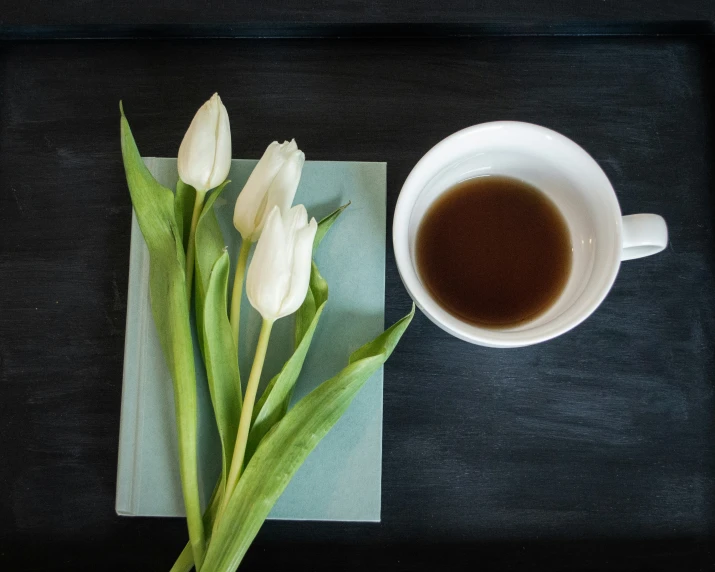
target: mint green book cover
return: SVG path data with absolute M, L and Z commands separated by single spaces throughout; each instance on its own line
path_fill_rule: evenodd
M 329 286 L 329 298 L 293 396 L 295 402 L 344 367 L 351 352 L 384 331 L 386 164 L 377 163 L 307 161 L 295 201 L 306 205 L 309 214 L 319 220 L 349 200 L 352 204 L 337 221 L 317 250 L 316 261 Z M 149 255 L 135 217 L 132 221 L 129 280 L 116 499 L 116 513 L 128 516 L 184 516 L 178 462 L 172 383 L 160 347 L 151 312 L 148 288 Z M 305 461 L 271 512 L 269 518 L 293 520 L 380 521 L 381 498 L 383 373 L 381 369 L 368 381 L 344 415 Z M 220 468 L 220 451 L 203 365 L 197 360 L 199 415 L 199 465 L 204 507 L 213 489 Z M 214 206 L 234 265 L 241 239 L 231 224 L 235 200 L 257 161 L 234 159 L 229 177 L 231 182 Z M 277 373 L 292 350 L 292 316 L 275 323 L 261 386 Z M 240 364 L 245 384 L 260 327 L 260 318 L 243 295 Z M 178 178 L 175 158 L 145 158 L 145 163 L 159 182 L 173 189 Z M 199 354 L 195 339 L 195 356 Z

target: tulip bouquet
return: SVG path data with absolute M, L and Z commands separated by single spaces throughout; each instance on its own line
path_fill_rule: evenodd
M 361 387 L 388 358 L 412 319 L 414 310 L 376 338 L 346 357 L 348 364 L 289 409 L 292 393 L 328 299 L 328 287 L 313 260 L 313 253 L 345 207 L 316 223 L 301 205 L 292 206 L 305 159 L 295 142 L 271 143 L 249 177 L 235 204 L 234 225 L 243 240 L 234 269 L 212 206 L 226 186 L 231 160 L 231 140 L 228 114 L 217 93 L 197 111 L 178 152 L 179 179 L 174 192 L 158 183 L 144 165 L 121 105 L 121 144 L 126 177 L 135 213 L 150 254 L 150 297 L 152 313 L 174 388 L 180 470 L 189 541 L 171 569 L 177 572 L 192 569 L 208 572 L 235 570 L 268 514 L 301 464 L 346 410 Z M 221 471 L 209 503 L 203 511 L 199 500 L 197 454 L 197 399 L 196 362 L 204 365 L 222 452 Z M 258 387 L 274 322 L 294 315 L 294 351 L 277 375 L 272 378 L 259 398 Z M 238 362 L 240 310 L 245 280 L 247 299 L 263 320 L 247 383 L 242 385 Z M 194 356 L 192 338 L 193 310 L 200 356 Z M 230 275 L 234 282 L 229 294 Z

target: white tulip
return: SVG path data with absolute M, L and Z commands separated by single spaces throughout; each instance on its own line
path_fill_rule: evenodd
M 279 207 L 274 207 L 268 216 L 261 237 L 258 242 L 248 270 L 246 288 L 249 301 L 266 321 L 273 321 L 293 313 L 300 307 L 305 298 L 309 284 L 311 268 L 313 242 L 317 229 L 317 223 L 313 217 L 308 223 L 308 216 L 304 205 L 296 205 L 283 215 Z
M 231 164 L 231 139 L 229 118 L 226 109 L 216 92 L 196 113 L 181 143 L 178 155 L 178 170 L 181 180 L 201 193 L 216 187 L 226 180 Z
M 300 151 L 295 141 L 280 143 L 274 142 L 269 145 L 248 179 L 236 202 L 234 214 L 234 225 L 245 241 L 256 242 L 260 236 L 268 216 L 276 205 L 281 208 L 281 212 L 287 212 L 293 201 L 300 180 L 305 158 L 304 153 Z
M 232 459 L 224 495 L 218 510 L 216 518 L 219 522 L 241 475 L 255 400 L 272 328 L 275 321 L 298 310 L 306 296 L 310 279 L 313 243 L 318 226 L 314 218 L 309 221 L 304 205 L 297 205 L 287 211 L 281 211 L 280 206 L 274 206 L 269 213 L 248 270 L 246 284 L 247 296 L 251 304 L 261 315 L 263 319 L 252 366 L 246 387 Z M 251 244 L 245 240 L 243 244 Z
M 283 214 L 290 208 L 299 184 L 305 159 L 303 152 L 299 150 L 295 140 L 280 144 L 275 141 L 269 145 L 249 177 L 236 202 L 233 221 L 235 227 L 241 234 L 243 239 L 237 263 L 231 300 L 230 319 L 234 339 L 238 346 L 241 302 L 245 269 L 252 243 L 260 238 L 268 215 L 277 206 Z

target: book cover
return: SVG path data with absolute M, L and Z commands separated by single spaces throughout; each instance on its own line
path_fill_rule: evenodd
M 314 258 L 329 286 L 329 298 L 295 389 L 294 402 L 346 366 L 349 354 L 384 330 L 385 215 L 386 169 L 385 163 L 307 161 L 294 203 L 304 203 L 310 215 L 319 220 L 341 205 L 351 202 L 319 247 Z M 183 516 L 183 510 L 177 448 L 172 384 L 152 319 L 148 288 L 149 255 L 135 217 L 132 222 L 124 368 L 116 499 L 116 513 L 128 516 Z M 345 414 L 306 460 L 271 512 L 269 519 L 299 520 L 380 521 L 381 498 L 382 430 L 382 368 L 368 381 Z M 205 505 L 213 489 L 220 467 L 220 450 L 203 365 L 197 358 L 200 482 Z M 240 236 L 231 224 L 235 200 L 257 161 L 234 159 L 229 177 L 231 182 L 216 202 L 215 211 L 234 265 L 240 244 Z M 276 321 L 262 378 L 262 387 L 278 372 L 292 350 L 292 317 Z M 262 320 L 243 295 L 240 362 L 244 387 Z M 146 165 L 161 184 L 173 189 L 178 178 L 175 158 L 145 158 Z M 195 339 L 195 356 L 199 354 Z

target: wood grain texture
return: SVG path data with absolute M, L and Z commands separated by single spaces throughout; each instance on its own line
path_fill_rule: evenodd
M 309 570 L 434 570 L 446 561 L 484 569 L 706 569 L 714 563 L 709 547 L 715 528 L 715 416 L 713 388 L 715 320 L 713 226 L 713 46 L 708 38 L 490 38 L 486 39 L 4 43 L 0 50 L 0 562 L 22 569 L 167 569 L 187 537 L 181 521 L 119 518 L 113 513 L 131 210 L 120 159 L 118 101 L 121 97 L 143 154 L 173 156 L 194 110 L 216 89 L 232 115 L 234 156 L 258 157 L 270 140 L 295 137 L 310 159 L 388 161 L 388 221 L 403 181 L 419 157 L 444 136 L 468 125 L 498 119 L 528 120 L 560 131 L 582 145 L 602 165 L 617 191 L 624 213 L 657 211 L 670 223 L 671 245 L 662 255 L 624 264 L 612 293 L 589 321 L 560 339 L 532 348 L 502 351 L 474 347 L 450 337 L 419 314 L 385 369 L 383 521 L 380 525 L 268 522 L 246 561 L 245 570 L 271 570 L 294 561 Z M 401 285 L 388 244 L 387 323 L 407 313 L 411 301 Z
M 450 0 L 439 2 L 428 0 L 268 0 L 261 2 L 237 2 L 206 0 L 175 0 L 171 2 L 127 0 L 111 1 L 87 0 L 80 3 L 70 0 L 40 0 L 33 2 L 15 2 L 4 0 L 0 12 L 0 25 L 9 26 L 127 25 L 144 26 L 208 25 L 302 23 L 356 24 L 361 23 L 500 23 L 523 24 L 540 23 L 661 22 L 715 20 L 715 6 L 708 0 L 633 0 L 626 2 L 611 0 L 534 0 L 527 2 L 520 0 Z

